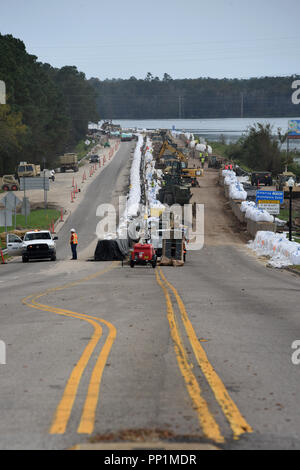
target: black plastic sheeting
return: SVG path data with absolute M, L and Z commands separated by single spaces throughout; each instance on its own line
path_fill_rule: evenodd
M 115 240 L 99 240 L 95 251 L 94 258 L 95 261 L 107 261 L 124 260 L 129 252 L 129 248 L 128 241 L 124 240 L 117 239 Z

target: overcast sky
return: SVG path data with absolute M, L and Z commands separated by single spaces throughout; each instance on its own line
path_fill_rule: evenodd
M 49 63 L 54 66 L 75 65 L 89 77 L 108 78 L 128 78 L 133 75 L 143 79 L 148 72 L 161 78 L 165 72 L 176 78 L 212 77 L 217 78 L 230 77 L 245 78 L 257 76 L 282 76 L 300 73 L 299 25 L 300 11 L 300 0 L 147 0 L 113 0 L 109 1 L 97 0 L 0 0 L 0 34 L 10 34 L 23 40 L 29 53 L 37 55 L 40 61 Z

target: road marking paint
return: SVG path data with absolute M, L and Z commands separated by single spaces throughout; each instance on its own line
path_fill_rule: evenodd
M 184 326 L 198 363 L 210 386 L 214 394 L 217 401 L 221 407 L 233 431 L 234 439 L 238 439 L 242 434 L 254 432 L 253 430 L 242 415 L 234 402 L 229 395 L 224 384 L 210 363 L 206 354 L 197 337 L 194 329 L 186 311 L 184 304 L 177 290 L 165 277 L 160 268 L 158 268 L 161 276 L 166 285 L 171 289 L 175 296 L 181 315 Z
M 224 442 L 224 438 L 221 433 L 218 424 L 212 415 L 204 398 L 202 397 L 200 387 L 196 378 L 192 371 L 192 367 L 188 360 L 186 352 L 181 339 L 179 331 L 176 325 L 175 315 L 169 293 L 162 281 L 156 269 L 155 273 L 157 281 L 164 293 L 166 301 L 167 311 L 167 316 L 170 326 L 171 336 L 173 340 L 176 357 L 182 375 L 185 381 L 188 392 L 191 398 L 201 426 L 206 437 L 216 442 Z
M 101 381 L 105 365 L 110 352 L 111 348 L 116 337 L 116 328 L 111 324 L 103 320 L 101 321 L 109 327 L 109 334 L 107 339 L 99 356 L 95 366 L 92 373 L 85 402 L 81 419 L 77 432 L 80 433 L 90 434 L 93 432 L 97 405 L 99 396 Z
M 92 337 L 85 349 L 80 359 L 72 371 L 64 391 L 63 396 L 56 410 L 55 414 L 49 433 L 52 434 L 63 434 L 65 433 L 75 400 L 82 375 L 97 344 L 102 334 L 102 329 L 99 323 L 96 327 L 96 322 L 93 322 L 95 329 Z
M 92 411 L 87 418 L 86 414 L 83 410 L 84 423 L 89 425 L 84 427 L 85 432 L 91 433 L 94 428 L 95 415 L 99 397 L 100 386 L 105 364 L 116 336 L 116 330 L 114 326 L 103 319 L 43 304 L 37 302 L 38 299 L 51 293 L 75 286 L 79 284 L 95 278 L 109 271 L 119 263 L 114 263 L 107 268 L 97 273 L 59 287 L 50 289 L 42 293 L 35 295 L 31 295 L 23 299 L 23 304 L 36 309 L 50 312 L 82 320 L 91 324 L 94 328 L 94 332 L 88 344 L 85 348 L 78 362 L 73 369 L 67 383 L 61 400 L 56 410 L 49 432 L 51 434 L 64 434 L 66 430 L 77 394 L 79 385 L 84 371 L 96 347 L 102 336 L 102 328 L 100 323 L 105 324 L 109 330 L 109 334 L 99 355 L 93 371 L 86 399 L 87 409 Z

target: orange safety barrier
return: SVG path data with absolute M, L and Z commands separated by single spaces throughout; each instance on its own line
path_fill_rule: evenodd
M 5 261 L 3 253 L 3 251 L 1 248 L 1 254 L 2 264 L 7 264 Z

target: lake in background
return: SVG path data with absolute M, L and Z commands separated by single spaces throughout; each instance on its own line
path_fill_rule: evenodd
M 288 128 L 288 121 L 294 119 L 300 119 L 299 117 L 291 117 L 287 118 L 241 118 L 207 119 L 172 119 L 136 120 L 113 120 L 113 122 L 119 124 L 124 128 L 153 129 L 160 129 L 160 128 L 172 130 L 174 125 L 175 130 L 195 133 L 196 134 L 200 134 L 208 140 L 213 141 L 219 140 L 222 133 L 224 135 L 227 143 L 237 141 L 247 130 L 247 128 L 257 122 L 262 123 L 270 123 L 274 128 L 275 135 L 277 128 L 281 128 L 283 133 L 287 132 Z M 300 142 L 290 141 L 290 149 L 295 148 L 300 148 Z

